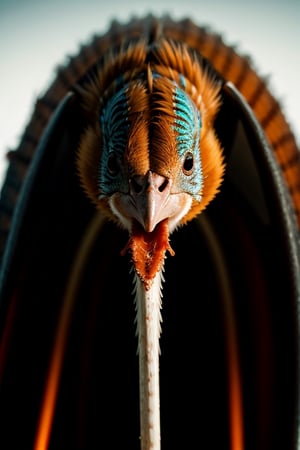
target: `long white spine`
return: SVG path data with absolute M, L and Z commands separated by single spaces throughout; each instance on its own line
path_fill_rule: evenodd
M 159 342 L 161 327 L 161 289 L 163 278 L 161 271 L 156 276 L 150 288 L 146 290 L 144 285 L 137 275 L 135 279 L 136 289 L 137 333 L 138 337 L 139 370 L 140 390 L 140 421 L 141 443 L 141 450 L 161 450 L 160 435 L 160 403 L 159 380 L 159 355 L 160 351 Z

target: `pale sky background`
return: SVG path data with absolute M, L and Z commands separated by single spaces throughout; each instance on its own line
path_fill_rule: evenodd
M 239 0 L 181 0 L 152 0 L 148 2 L 127 0 L 45 0 L 0 0 L 0 183 L 6 167 L 4 155 L 8 149 L 15 148 L 30 117 L 35 99 L 47 86 L 53 75 L 56 66 L 64 61 L 65 55 L 76 53 L 80 43 L 88 41 L 92 34 L 106 31 L 113 17 L 125 22 L 133 15 L 143 15 L 149 12 L 156 14 L 168 13 L 175 18 L 191 17 L 198 25 L 209 25 L 216 31 L 222 34 L 229 44 L 236 44 L 241 52 L 251 55 L 260 73 L 264 75 L 271 75 L 270 85 L 275 95 L 282 103 L 286 114 L 300 143 L 300 91 L 299 87 L 300 65 L 300 0 Z

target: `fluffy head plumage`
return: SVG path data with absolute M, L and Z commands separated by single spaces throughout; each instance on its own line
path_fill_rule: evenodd
M 80 88 L 83 107 L 87 114 L 89 123 L 81 139 L 78 154 L 78 167 L 81 183 L 88 196 L 94 203 L 111 217 L 115 218 L 108 205 L 108 199 L 111 194 L 119 190 L 125 194 L 129 192 L 129 179 L 136 175 L 144 175 L 150 170 L 168 178 L 173 178 L 173 189 L 178 191 L 181 187 L 189 192 L 188 184 L 179 180 L 185 156 L 180 157 L 178 149 L 183 138 L 185 126 L 190 135 L 187 141 L 194 147 L 199 159 L 198 184 L 199 191 L 195 192 L 195 179 L 191 184 L 190 192 L 193 198 L 190 210 L 181 218 L 181 223 L 185 223 L 201 212 L 216 195 L 222 180 L 224 169 L 222 151 L 213 127 L 213 122 L 220 103 L 220 85 L 202 65 L 198 57 L 183 44 L 170 41 L 163 38 L 150 46 L 143 40 L 121 47 L 118 52 L 108 52 L 93 79 Z M 108 160 L 119 173 L 114 183 L 104 175 L 109 171 Z M 113 145 L 122 147 L 116 160 L 109 160 Z

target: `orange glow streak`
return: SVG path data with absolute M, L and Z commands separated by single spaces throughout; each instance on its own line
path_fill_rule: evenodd
M 69 297 L 65 299 L 62 309 L 62 313 L 60 317 L 56 339 L 54 345 L 51 363 L 48 375 L 41 414 L 39 424 L 37 437 L 35 445 L 35 450 L 45 450 L 48 446 L 50 435 L 51 427 L 53 419 L 60 377 L 62 367 L 63 357 L 65 350 L 69 326 L 72 310 L 72 298 Z
M 98 234 L 99 228 L 103 221 L 102 216 L 96 215 L 85 235 L 79 249 L 77 257 L 71 270 L 62 305 L 62 311 L 60 316 L 51 359 L 40 416 L 35 443 L 34 450 L 45 450 L 48 448 L 55 409 L 60 378 L 62 370 L 63 360 L 67 342 L 68 335 L 77 289 L 81 279 L 82 271 L 95 239 Z
M 202 232 L 207 240 L 210 244 L 211 251 L 211 255 L 214 260 L 216 271 L 219 277 L 220 289 L 222 293 L 226 341 L 228 364 L 229 415 L 230 427 L 230 450 L 244 450 L 244 435 L 243 408 L 242 387 L 238 353 L 238 347 L 236 323 L 233 304 L 231 289 L 228 276 L 226 270 L 226 262 L 224 258 L 216 236 L 212 227 L 208 220 L 205 216 L 200 216 L 197 222 Z
M 226 300 L 225 308 L 227 339 L 227 347 L 229 364 L 228 371 L 229 406 L 230 414 L 230 426 L 231 446 L 231 450 L 243 450 L 244 447 L 243 442 L 244 441 L 243 428 L 242 393 L 241 378 L 238 356 L 237 341 L 236 330 L 233 321 L 234 319 L 232 307 Z

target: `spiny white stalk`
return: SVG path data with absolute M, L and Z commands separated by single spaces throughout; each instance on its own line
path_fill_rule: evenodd
M 136 313 L 138 343 L 139 365 L 140 395 L 140 421 L 141 443 L 141 450 L 160 450 L 161 446 L 160 441 L 160 403 L 159 380 L 159 356 L 160 352 L 159 341 L 161 330 L 161 300 L 162 296 L 161 291 L 163 276 L 161 271 L 156 276 L 150 288 L 146 290 L 144 285 L 137 275 L 135 278 L 135 291 Z

